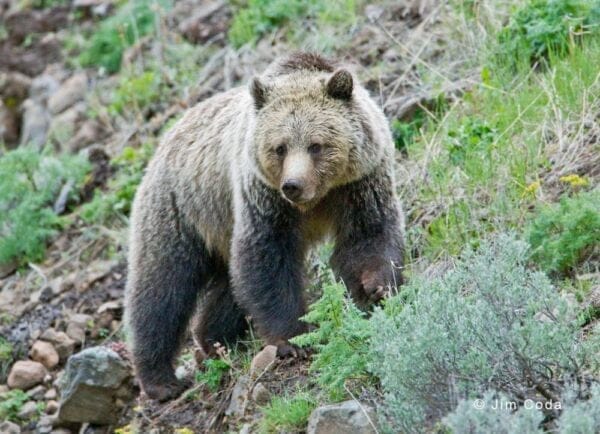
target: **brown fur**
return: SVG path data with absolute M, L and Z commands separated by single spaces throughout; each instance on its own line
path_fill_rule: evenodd
M 279 345 L 281 354 L 296 351 L 286 340 L 306 329 L 299 319 L 305 309 L 302 297 L 304 258 L 308 248 L 330 236 L 336 242 L 331 265 L 361 306 L 381 298 L 387 288 L 400 283 L 398 268 L 402 265 L 402 215 L 393 189 L 393 144 L 385 116 L 347 70 L 314 54 L 297 54 L 274 63 L 263 76 L 253 80 L 249 87 L 237 88 L 214 97 L 190 109 L 162 140 L 138 191 L 132 212 L 126 311 L 137 372 L 148 396 L 166 400 L 178 394 L 183 386 L 174 378 L 172 365 L 192 315 L 195 311 L 195 340 L 208 355 L 216 342 L 231 342 L 244 332 L 247 325 L 245 318 L 248 314 L 265 342 Z

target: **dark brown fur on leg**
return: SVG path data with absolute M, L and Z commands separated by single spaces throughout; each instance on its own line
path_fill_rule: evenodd
M 215 356 L 215 344 L 219 343 L 224 345 L 233 343 L 247 331 L 248 325 L 244 313 L 234 300 L 226 268 L 223 266 L 215 277 L 207 284 L 206 293 L 200 302 L 198 313 L 194 321 L 194 335 L 196 342 L 202 349 L 204 356 Z
M 127 307 L 128 324 L 133 340 L 133 355 L 135 367 L 144 391 L 148 397 L 162 401 L 176 397 L 185 389 L 186 384 L 176 379 L 173 366 L 187 329 L 190 318 L 194 311 L 199 290 L 207 275 L 207 270 L 211 268 L 211 259 L 202 242 L 193 230 L 189 230 L 178 220 L 178 216 L 171 209 L 161 210 L 146 208 L 137 218 L 145 222 L 134 236 L 143 237 L 146 241 L 137 245 L 130 255 L 130 270 L 128 278 L 127 299 Z M 152 213 L 161 212 L 173 212 L 171 220 L 162 215 L 159 220 Z M 146 224 L 152 220 L 157 224 Z
M 341 188 L 340 193 L 344 202 L 342 214 L 337 225 L 336 244 L 331 260 L 331 264 L 338 277 L 343 280 L 357 304 L 363 307 L 380 300 L 393 288 L 402 283 L 403 246 L 402 225 L 399 208 L 393 196 L 391 180 L 384 169 L 378 169 L 370 176 Z

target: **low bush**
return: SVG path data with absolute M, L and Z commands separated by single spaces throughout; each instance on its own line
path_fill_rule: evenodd
M 273 398 L 269 404 L 261 409 L 263 416 L 259 428 L 259 432 L 264 433 L 297 432 L 305 429 L 309 417 L 312 411 L 317 406 L 317 401 L 315 397 L 306 392 L 299 392 L 291 397 L 283 396 L 278 396 Z
M 0 264 L 16 262 L 18 266 L 28 261 L 38 261 L 43 257 L 47 240 L 60 228 L 63 221 L 52 209 L 53 202 L 57 197 L 62 187 L 67 183 L 72 183 L 71 197 L 75 196 L 90 167 L 86 159 L 79 156 L 54 156 L 49 149 L 42 152 L 31 147 L 21 147 L 6 153 L 0 157 Z
M 570 379 L 578 379 L 582 389 L 577 391 L 580 398 L 585 395 L 584 371 L 591 367 L 600 348 L 598 339 L 581 342 L 575 315 L 544 274 L 527 269 L 529 251 L 526 244 L 508 235 L 497 235 L 494 240 L 483 242 L 478 251 L 468 250 L 453 270 L 440 278 L 426 280 L 417 278 L 402 291 L 407 300 L 402 309 L 391 315 L 380 309 L 371 319 L 372 335 L 370 353 L 375 354 L 369 368 L 380 378 L 385 395 L 383 424 L 389 424 L 394 431 L 413 432 L 433 421 L 437 421 L 456 408 L 460 401 L 484 397 L 487 390 L 502 394 L 520 407 L 527 398 L 537 402 L 558 402 L 565 392 L 564 385 Z M 556 418 L 558 414 L 550 410 L 544 417 Z
M 536 213 L 527 230 L 528 240 L 532 247 L 532 257 L 545 270 L 552 273 L 567 273 L 572 270 L 588 255 L 593 254 L 600 244 L 600 190 L 578 193 L 571 197 L 567 196 L 562 197 L 559 203 L 544 206 Z M 600 254 L 597 250 L 594 254 Z

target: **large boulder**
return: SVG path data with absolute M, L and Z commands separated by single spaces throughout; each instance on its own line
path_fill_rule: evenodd
M 375 434 L 377 431 L 374 426 L 376 419 L 374 411 L 370 406 L 357 402 L 359 401 L 350 400 L 341 403 L 319 407 L 312 412 L 309 421 L 307 429 L 307 434 Z
M 105 347 L 93 347 L 82 351 L 70 357 L 63 375 L 59 383 L 61 394 L 59 413 L 58 417 L 61 422 L 72 422 L 91 423 L 103 425 L 113 424 L 117 422 L 125 404 L 133 398 L 134 394 L 132 383 L 133 376 L 131 364 L 114 351 Z

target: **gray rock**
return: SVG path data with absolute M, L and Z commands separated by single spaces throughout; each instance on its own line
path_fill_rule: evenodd
M 229 416 L 238 417 L 243 417 L 247 406 L 251 383 L 250 377 L 246 375 L 241 375 L 238 379 L 233 389 L 231 398 L 230 403 L 225 413 Z
M 21 428 L 16 424 L 12 422 L 8 421 L 3 421 L 5 422 L 0 422 L 0 432 L 4 434 L 20 434 L 21 432 Z
M 31 83 L 29 91 L 29 98 L 34 100 L 40 102 L 46 103 L 50 95 L 54 93 L 57 89 L 59 85 L 58 81 L 51 75 L 47 74 L 43 74 L 43 75 L 36 77 Z
M 36 401 L 41 400 L 42 400 L 46 392 L 46 388 L 42 385 L 39 385 L 27 391 L 27 396 L 31 399 Z
M 85 103 L 79 102 L 58 115 L 55 116 L 51 121 L 48 134 L 49 138 L 57 142 L 64 148 L 65 144 L 78 132 L 79 125 L 85 117 L 85 112 L 86 108 Z
M 27 401 L 27 402 L 23 404 L 18 413 L 18 417 L 23 420 L 27 420 L 38 414 L 38 410 L 37 405 L 35 401 Z
M 24 111 L 23 112 L 22 129 L 21 134 L 20 145 L 32 145 L 37 148 L 41 149 L 46 143 L 48 130 L 50 123 L 50 116 L 43 103 L 31 98 L 24 101 L 22 106 Z
M 130 364 L 124 360 L 115 352 L 105 347 L 93 347 L 82 351 L 70 357 L 63 375 L 59 383 L 61 394 L 60 406 L 58 415 L 61 422 L 86 422 L 103 425 L 117 423 L 124 404 L 133 398 L 132 379 L 132 370 Z
M 371 407 L 353 400 L 349 400 L 341 403 L 319 407 L 312 412 L 309 421 L 307 429 L 307 434 L 373 434 L 378 431 L 371 425 L 376 422 L 375 412 Z
M 254 387 L 252 391 L 252 400 L 258 404 L 261 405 L 267 404 L 270 400 L 271 394 L 267 388 L 261 383 L 257 383 Z
M 74 75 L 65 81 L 56 92 L 51 95 L 48 101 L 48 108 L 51 114 L 57 114 L 62 112 L 75 104 L 75 103 L 84 99 L 87 89 L 87 75 L 83 72 Z

